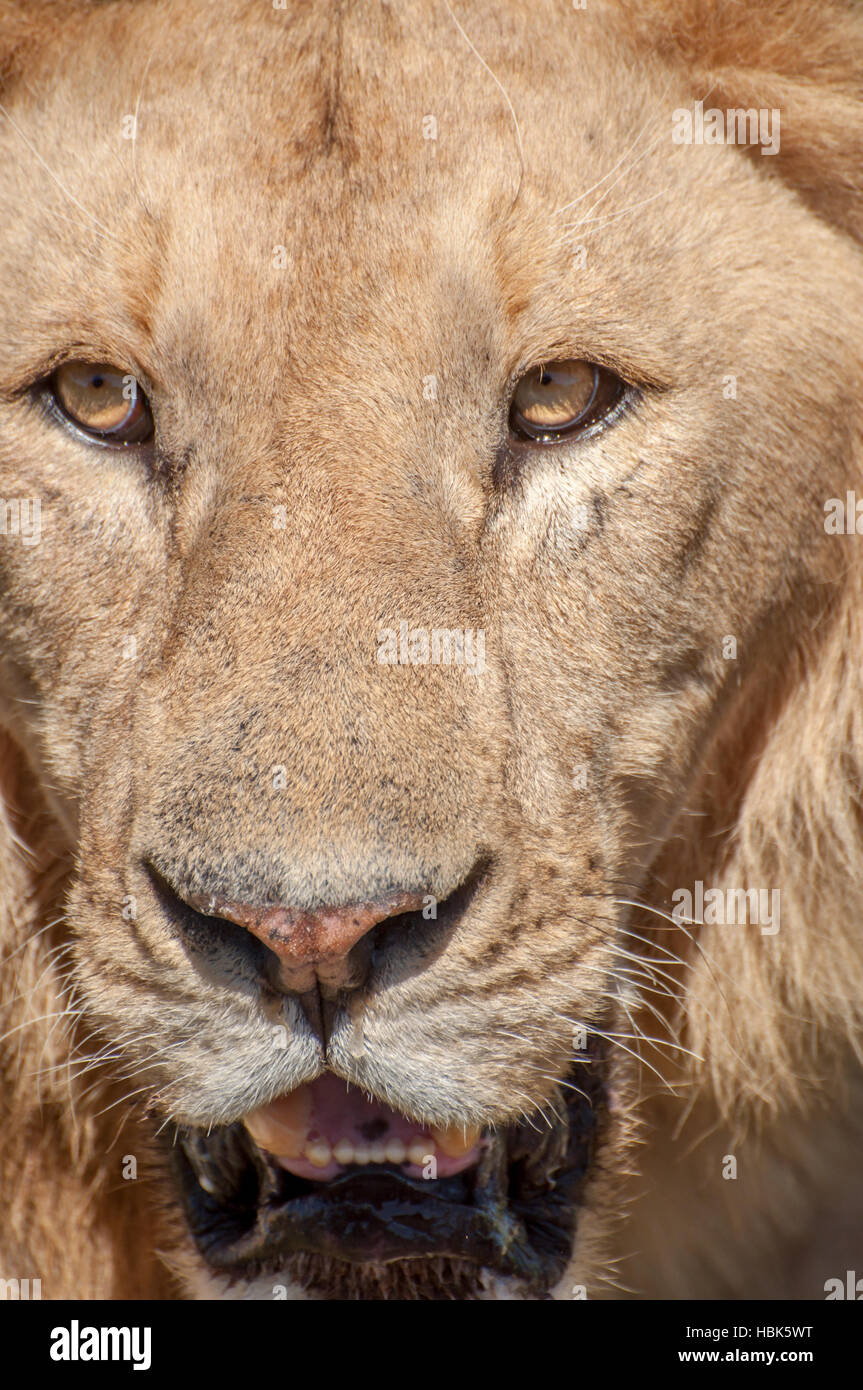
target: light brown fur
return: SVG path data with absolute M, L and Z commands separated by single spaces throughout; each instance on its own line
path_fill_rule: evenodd
M 482 856 L 493 862 L 486 889 L 430 959 L 398 952 L 363 997 L 364 1055 L 351 1054 L 346 1029 L 331 1038 L 331 1066 L 425 1122 L 498 1124 L 543 1111 L 570 1062 L 577 1022 L 620 1036 L 608 1063 L 612 1111 L 561 1298 L 583 1283 L 591 1296 L 822 1297 L 825 1279 L 861 1269 L 863 914 L 861 539 L 825 534 L 823 502 L 859 484 L 861 453 L 863 26 L 849 5 L 726 3 L 567 5 L 290 4 L 156 0 L 94 4 L 1 4 L 0 498 L 43 498 L 41 543 L 0 536 L 0 938 L 3 961 L 0 1278 L 41 1277 L 44 1297 L 222 1296 L 184 1235 L 156 1132 L 161 1125 L 226 1123 L 317 1074 L 322 1062 L 289 1005 L 290 1047 L 273 1050 L 272 1019 L 244 971 L 194 960 L 171 931 L 141 860 L 205 893 L 221 886 L 300 905 L 353 900 L 397 883 L 444 898 Z M 642 389 L 638 405 L 596 440 L 542 453 L 499 473 L 509 390 L 528 365 L 568 355 L 603 361 Z M 147 383 L 160 428 L 153 472 L 77 442 L 39 414 L 27 388 L 74 347 L 119 364 Z M 707 104 L 782 108 L 781 152 L 671 145 L 671 111 L 701 97 Z M 694 883 L 780 888 L 781 930 L 670 923 L 672 891 Z M 410 625 L 485 630 L 486 671 L 377 665 L 378 629 Z M 123 116 L 138 111 L 135 144 L 121 136 Z M 123 1155 L 137 1157 L 138 1180 L 123 1180 Z M 231 1295 L 272 1296 L 270 1279 Z

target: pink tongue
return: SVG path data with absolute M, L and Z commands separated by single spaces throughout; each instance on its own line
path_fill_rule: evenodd
M 309 1118 L 309 1138 L 324 1138 L 332 1145 L 345 1138 L 356 1145 L 400 1139 L 406 1144 L 420 1132 L 420 1127 L 378 1101 L 367 1098 L 363 1093 L 332 1074 L 328 1072 L 306 1086 L 311 1098 L 311 1110 Z
M 329 1073 L 245 1116 L 245 1123 L 255 1141 L 289 1171 L 302 1178 L 327 1182 L 353 1165 L 392 1163 L 412 1176 L 448 1177 L 475 1163 L 479 1156 L 479 1130 L 457 1127 L 437 1131 L 413 1121 Z

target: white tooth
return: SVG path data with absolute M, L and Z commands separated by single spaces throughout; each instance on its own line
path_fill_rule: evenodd
M 324 1168 L 328 1166 L 332 1159 L 332 1151 L 329 1142 L 324 1139 L 314 1142 L 306 1148 L 305 1156 L 312 1165 L 319 1168 Z
M 354 1163 L 358 1165 L 367 1165 L 370 1161 L 370 1147 L 361 1145 L 354 1148 Z
M 424 1166 L 428 1158 L 433 1154 L 434 1146 L 431 1140 L 413 1139 L 408 1149 L 408 1158 L 411 1163 L 420 1167 Z
M 342 1165 L 351 1164 L 355 1162 L 355 1152 L 354 1145 L 349 1141 L 343 1139 L 337 1142 L 333 1149 L 333 1157 L 338 1164 Z
M 403 1142 L 397 1138 L 388 1140 L 386 1147 L 386 1158 L 388 1162 L 395 1164 L 400 1164 L 404 1162 L 406 1157 L 406 1148 Z
M 387 1161 L 386 1146 L 381 1142 L 371 1144 L 369 1149 L 370 1161 L 373 1163 L 383 1163 Z

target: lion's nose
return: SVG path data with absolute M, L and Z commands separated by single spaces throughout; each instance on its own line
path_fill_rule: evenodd
M 321 907 L 313 910 L 274 905 L 253 905 L 207 895 L 191 894 L 185 897 L 186 903 L 207 916 L 226 919 L 244 928 L 269 948 L 280 961 L 280 986 L 289 991 L 303 993 L 318 981 L 347 985 L 351 973 L 346 967 L 347 958 L 355 946 L 378 924 L 393 916 L 418 911 L 426 899 L 416 891 L 396 890 L 376 900 Z

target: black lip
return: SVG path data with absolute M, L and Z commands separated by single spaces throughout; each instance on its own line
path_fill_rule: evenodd
M 319 1193 L 298 1197 L 269 1213 L 259 1213 L 254 1229 L 226 1250 L 218 1248 L 210 1253 L 213 1268 L 235 1273 L 247 1265 L 304 1252 L 355 1263 L 376 1262 L 446 1256 L 470 1260 L 531 1279 L 541 1276 L 540 1265 L 521 1222 L 508 1211 L 488 1205 L 467 1205 L 439 1192 L 423 1190 L 429 1186 L 395 1171 L 361 1170 L 330 1183 Z
M 235 1278 L 292 1265 L 298 1257 L 312 1256 L 334 1266 L 358 1267 L 451 1258 L 474 1268 L 514 1277 L 540 1297 L 562 1277 L 571 1256 L 584 1184 L 590 1169 L 605 1109 L 600 1057 L 572 1069 L 571 1088 L 560 1093 L 557 1108 L 565 1122 L 546 1131 L 525 1123 L 485 1138 L 479 1165 L 454 1177 L 429 1181 L 412 1178 L 393 1167 L 369 1167 L 349 1172 L 328 1183 L 308 1183 L 285 1172 L 257 1150 L 240 1124 L 203 1134 L 198 1131 L 183 1131 L 172 1153 L 188 1222 L 198 1248 L 211 1270 Z

